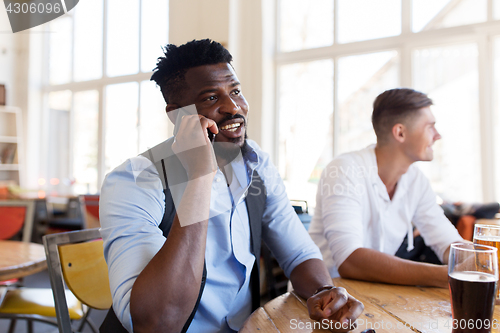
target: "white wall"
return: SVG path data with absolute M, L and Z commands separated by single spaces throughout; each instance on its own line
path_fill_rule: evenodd
M 211 38 L 227 46 L 229 31 L 229 0 L 170 0 L 169 15 L 170 24 L 169 27 L 169 42 L 178 45 L 196 39 Z

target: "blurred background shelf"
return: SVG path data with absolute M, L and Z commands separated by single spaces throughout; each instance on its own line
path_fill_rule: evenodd
M 0 106 L 0 184 L 4 183 L 9 185 L 14 184 L 18 186 L 23 186 L 23 178 L 24 174 L 23 163 L 24 154 L 23 150 L 22 119 L 21 109 L 16 107 L 8 106 Z

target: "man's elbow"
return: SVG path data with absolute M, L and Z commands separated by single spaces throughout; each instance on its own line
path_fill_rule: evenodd
M 155 306 L 154 308 L 149 307 L 145 304 L 146 300 L 141 298 L 139 302 L 135 299 L 135 304 L 131 299 L 130 307 L 130 311 L 133 327 L 133 331 L 137 333 L 148 332 L 181 332 L 183 325 L 183 321 L 187 320 L 187 317 L 181 307 L 170 302 L 165 302 L 165 304 Z
M 339 275 L 343 278 L 354 279 L 358 279 L 359 277 L 358 276 L 356 267 L 350 263 L 348 259 L 347 259 L 339 266 L 338 271 Z
M 183 325 L 180 326 L 179 317 L 173 314 L 174 313 L 169 313 L 169 315 L 157 315 L 159 316 L 145 315 L 142 316 L 138 315 L 132 316 L 132 321 L 134 330 L 134 333 L 151 332 L 159 332 L 163 331 L 168 332 L 181 332 Z

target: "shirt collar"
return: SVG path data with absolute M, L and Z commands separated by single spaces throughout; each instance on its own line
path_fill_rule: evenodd
M 231 163 L 232 168 L 237 180 L 242 188 L 246 188 L 249 184 L 254 170 L 259 164 L 259 158 L 254 148 L 247 144 L 248 149 L 247 149 L 236 157 Z
M 251 145 L 247 143 L 246 146 L 247 147 L 243 153 L 243 158 L 247 161 L 253 163 L 258 163 L 258 156 L 255 150 Z
M 248 180 L 250 180 L 252 176 L 254 169 L 256 169 L 259 163 L 259 157 L 257 153 L 253 147 L 247 142 L 246 147 L 247 145 L 247 149 L 243 152 L 243 157 L 246 167 Z

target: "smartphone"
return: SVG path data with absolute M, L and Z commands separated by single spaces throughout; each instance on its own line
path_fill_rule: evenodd
M 213 144 L 214 140 L 215 134 L 213 133 L 208 129 L 207 128 L 208 133 L 208 137 L 211 143 L 212 142 Z

